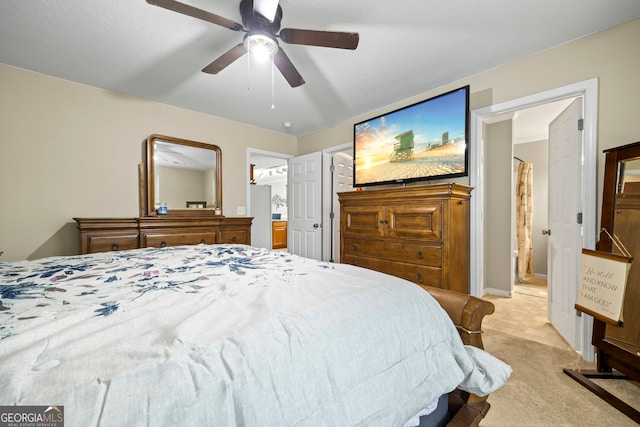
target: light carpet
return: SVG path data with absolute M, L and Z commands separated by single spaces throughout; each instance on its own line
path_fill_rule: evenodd
M 538 426 L 613 427 L 638 426 L 635 422 L 582 386 L 563 372 L 563 368 L 578 369 L 594 369 L 594 365 L 584 361 L 577 353 L 560 349 L 493 330 L 486 330 L 483 338 L 486 350 L 510 365 L 513 369 L 512 376 L 502 388 L 489 396 L 490 410 L 480 425 L 484 427 L 507 426 Z M 640 409 L 640 386 L 637 382 L 621 380 L 606 380 L 606 382 L 597 382 L 635 408 Z

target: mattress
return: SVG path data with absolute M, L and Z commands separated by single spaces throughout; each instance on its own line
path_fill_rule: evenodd
M 406 280 L 353 266 L 320 262 L 285 253 L 239 245 L 199 245 L 162 248 L 150 248 L 0 264 L 0 362 L 4 370 L 0 380 L 0 405 L 64 405 L 66 426 L 214 425 L 219 426 L 401 426 L 428 404 L 457 387 L 482 395 L 500 388 L 511 372 L 509 367 L 484 351 L 463 345 L 449 317 L 428 293 Z

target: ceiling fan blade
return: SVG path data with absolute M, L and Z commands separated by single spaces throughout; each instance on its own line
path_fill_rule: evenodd
M 236 60 L 242 56 L 246 53 L 246 49 L 243 43 L 239 43 L 239 44 L 233 47 L 202 69 L 203 72 L 211 74 L 217 74 Z
M 278 6 L 279 0 L 253 0 L 253 10 L 265 18 L 270 22 L 273 22 L 275 18 Z
M 209 22 L 236 31 L 243 31 L 244 29 L 240 23 L 234 21 L 189 5 L 173 0 L 145 0 L 150 4 L 183 14 Z
M 343 32 L 321 31 L 287 28 L 280 30 L 279 36 L 285 43 L 294 44 L 327 47 L 354 50 L 357 48 L 359 41 L 359 33 Z
M 297 87 L 302 85 L 306 82 L 304 80 L 288 57 L 285 53 L 281 47 L 277 52 L 273 59 L 276 66 L 288 82 L 291 87 Z

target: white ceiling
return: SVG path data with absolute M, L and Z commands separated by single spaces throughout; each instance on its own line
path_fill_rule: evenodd
M 276 69 L 273 78 L 273 93 L 271 68 L 248 63 L 246 55 L 216 75 L 201 73 L 201 69 L 241 40 L 242 34 L 207 22 L 150 5 L 142 0 L 1 0 L 0 5 L 0 63 L 6 64 L 154 101 L 205 113 L 262 128 L 299 136 L 340 123 L 421 93 L 632 19 L 640 17 L 640 0 L 433 0 L 429 1 L 411 0 L 280 0 L 283 11 L 282 27 L 338 31 L 354 31 L 360 33 L 360 43 L 356 51 L 286 44 L 280 44 L 306 81 L 305 85 L 292 89 Z M 188 4 L 240 22 L 239 0 L 183 0 Z M 293 123 L 290 129 L 283 127 L 284 121 Z

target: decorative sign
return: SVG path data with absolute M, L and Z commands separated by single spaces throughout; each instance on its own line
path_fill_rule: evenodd
M 632 261 L 631 257 L 584 249 L 582 249 L 582 278 L 580 291 L 575 308 L 608 323 L 619 324 L 624 320 L 622 311 L 628 274 Z

